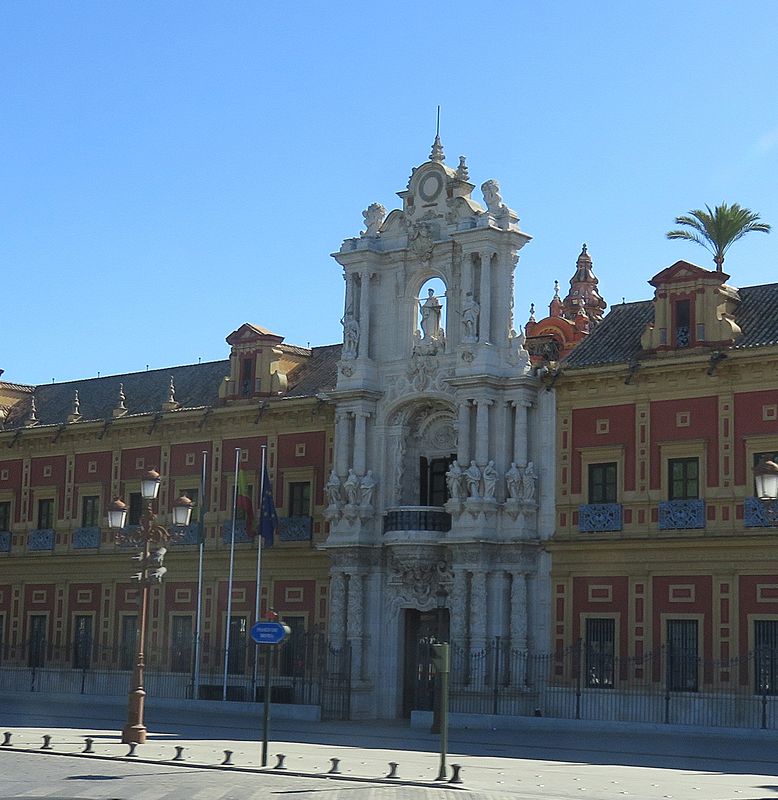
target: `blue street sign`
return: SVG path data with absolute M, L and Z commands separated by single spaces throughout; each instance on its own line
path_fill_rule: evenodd
M 288 626 L 278 622 L 255 622 L 250 630 L 250 637 L 258 644 L 278 644 L 282 642 L 290 632 L 290 628 Z

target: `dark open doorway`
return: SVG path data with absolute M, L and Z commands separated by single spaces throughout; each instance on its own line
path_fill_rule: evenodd
M 421 611 L 414 609 L 405 609 L 404 671 L 403 677 L 402 716 L 409 719 L 412 710 L 429 710 L 433 709 L 434 691 L 434 676 L 430 656 L 430 644 L 434 641 L 449 641 L 449 612 L 446 608 Z

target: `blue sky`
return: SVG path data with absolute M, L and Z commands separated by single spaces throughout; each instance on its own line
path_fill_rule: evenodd
M 557 278 L 566 289 L 582 242 L 587 241 L 603 295 L 610 304 L 650 297 L 649 277 L 680 258 L 713 267 L 705 249 L 663 238 L 676 215 L 707 204 L 739 201 L 778 227 L 778 5 L 771 2 L 576 2 L 416 3 L 120 2 L 6 0 L 0 7 L 0 263 L 4 302 L 1 366 L 4 380 L 39 383 L 226 358 L 225 336 L 245 321 L 262 325 L 301 345 L 340 342 L 343 285 L 339 267 L 328 255 L 362 227 L 361 211 L 373 200 L 395 208 L 412 167 L 427 159 L 434 134 L 436 104 L 442 105 L 441 136 L 449 164 L 465 154 L 474 184 L 495 177 L 533 240 L 523 249 L 517 272 L 516 317 L 523 324 L 530 301 L 545 309 Z M 733 247 L 725 264 L 735 286 L 778 281 L 778 229 L 771 235 L 754 234 Z

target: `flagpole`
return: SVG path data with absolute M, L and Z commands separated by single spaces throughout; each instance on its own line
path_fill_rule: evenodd
M 260 621 L 261 599 L 261 567 L 263 543 L 262 528 L 262 516 L 264 509 L 264 484 L 266 469 L 266 463 L 267 445 L 261 445 L 260 473 L 260 486 L 258 510 L 259 523 L 256 535 L 257 543 L 256 580 L 255 609 L 255 621 Z M 253 687 L 253 696 L 256 700 L 256 692 L 259 648 L 255 648 L 252 683 Z
M 235 461 L 233 503 L 231 533 L 228 588 L 227 613 L 225 643 L 225 650 L 223 674 L 223 701 L 227 700 L 227 683 L 228 663 L 230 644 L 230 638 L 233 584 L 234 570 L 234 554 L 237 508 L 238 476 L 240 453 L 240 448 L 235 448 Z
M 207 506 L 206 489 L 207 459 L 208 451 L 202 451 L 203 458 L 200 487 L 200 514 L 198 536 L 199 534 L 199 553 L 197 587 L 197 601 L 195 635 L 195 645 L 193 675 L 193 686 L 192 695 L 193 699 L 198 699 L 200 680 L 201 637 L 202 619 L 203 576 L 204 556 L 204 547 L 205 531 L 204 520 Z

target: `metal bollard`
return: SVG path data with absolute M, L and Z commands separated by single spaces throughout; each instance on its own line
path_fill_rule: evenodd
M 52 736 L 50 735 L 43 735 L 43 744 L 40 749 L 52 749 L 52 747 L 50 743 L 51 741 Z
M 85 738 L 85 747 L 82 753 L 93 753 L 92 744 L 93 746 L 94 739 L 90 738 Z
M 233 765 L 232 758 L 233 751 L 229 750 L 224 750 L 225 759 L 220 764 L 223 765 Z
M 0 746 L 4 747 L 8 747 L 12 746 L 11 741 L 12 733 L 7 731 L 3 733 L 3 742 Z
M 137 742 L 130 742 L 129 744 L 128 742 L 129 749 L 128 754 L 127 752 L 126 757 L 138 757 L 136 753 L 135 752 L 137 746 Z
M 341 774 L 341 771 L 339 767 L 340 759 L 334 757 L 330 758 L 331 764 L 331 768 L 329 769 L 327 774 Z
M 461 766 L 460 764 L 451 764 L 452 772 L 452 777 L 448 782 L 452 784 L 461 784 L 464 782 L 460 776 Z
M 183 761 L 184 759 L 183 755 L 182 755 L 185 748 L 182 746 L 174 746 L 175 748 L 176 754 L 172 760 L 175 761 Z
M 287 769 L 284 762 L 286 755 L 282 753 L 276 753 L 277 762 L 272 769 L 283 770 Z
M 398 762 L 389 762 L 389 766 L 390 770 L 386 777 L 386 778 L 391 779 L 395 779 L 399 778 L 397 771 L 399 766 Z

